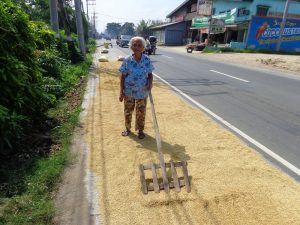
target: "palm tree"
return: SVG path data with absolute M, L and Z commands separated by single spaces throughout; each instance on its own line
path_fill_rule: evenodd
M 152 32 L 151 31 L 150 26 L 151 28 L 151 23 L 150 25 L 149 21 L 141 20 L 137 26 L 136 31 L 136 32 L 138 35 L 143 37 L 150 36 Z

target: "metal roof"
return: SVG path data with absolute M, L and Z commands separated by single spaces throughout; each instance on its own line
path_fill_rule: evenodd
M 169 26 L 183 22 L 186 22 L 184 21 L 178 21 L 180 22 L 175 22 L 163 24 L 153 27 L 150 28 L 152 29 L 157 29 Z
M 171 17 L 172 13 L 173 14 L 181 8 L 191 0 L 187 0 L 182 3 L 176 8 L 165 17 L 167 18 Z

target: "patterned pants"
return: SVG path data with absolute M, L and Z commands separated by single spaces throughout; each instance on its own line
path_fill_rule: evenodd
M 146 110 L 147 98 L 143 99 L 135 99 L 132 97 L 124 96 L 124 109 L 125 121 L 125 125 L 126 129 L 130 130 L 131 128 L 132 114 L 135 107 L 136 113 L 136 117 L 135 130 L 144 130 L 145 122 Z

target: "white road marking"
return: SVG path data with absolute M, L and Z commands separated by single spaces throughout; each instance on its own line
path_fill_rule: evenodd
M 286 167 L 299 176 L 300 176 L 300 169 L 295 166 L 284 159 L 275 153 L 273 152 L 265 146 L 249 136 L 228 122 L 221 117 L 214 113 L 210 110 L 196 101 L 192 98 L 177 88 L 173 86 L 169 83 L 157 75 L 157 74 L 153 73 L 155 77 L 162 81 L 164 83 L 171 87 L 171 88 L 184 97 L 194 104 L 199 108 L 204 111 L 210 115 L 218 121 L 226 126 L 241 136 L 254 145 L 273 158 Z
M 220 72 L 213 70 L 209 70 L 212 72 L 220 74 L 226 76 L 230 77 L 234 79 L 235 79 L 245 82 L 249 82 L 249 81 L 239 78 L 233 76 Z
M 165 56 L 167 55 L 161 55 L 164 57 L 172 59 L 174 57 Z

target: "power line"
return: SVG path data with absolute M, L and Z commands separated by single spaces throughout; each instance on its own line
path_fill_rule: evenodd
M 110 15 L 101 13 L 97 13 L 100 15 L 107 16 L 113 18 L 124 20 L 131 21 L 139 21 L 142 19 L 138 19 L 128 18 L 117 17 Z

